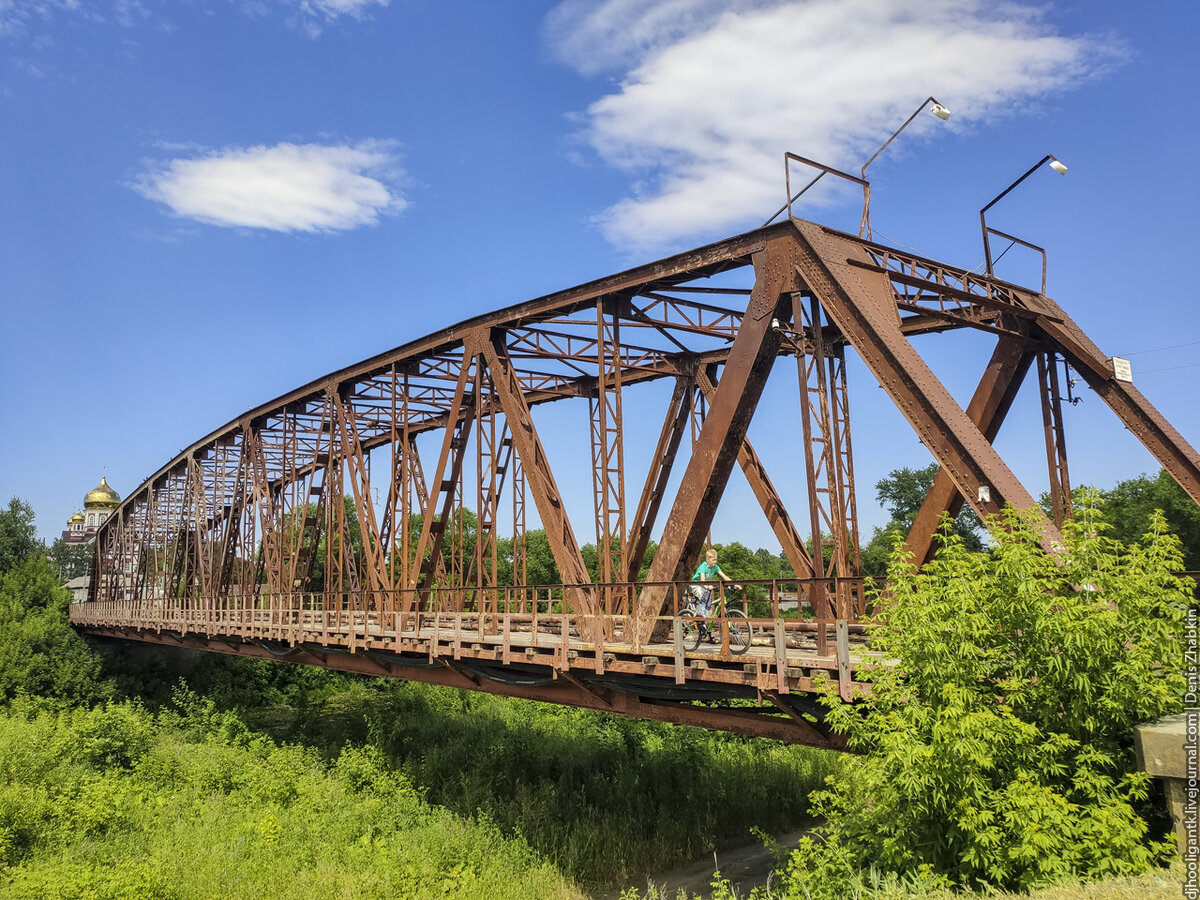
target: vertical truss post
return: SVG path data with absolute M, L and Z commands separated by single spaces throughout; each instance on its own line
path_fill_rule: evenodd
M 596 304 L 597 330 L 597 375 L 595 396 L 589 398 L 593 471 L 593 489 L 597 539 L 598 580 L 606 585 L 621 580 L 628 569 L 628 549 L 625 530 L 624 475 L 622 405 L 622 352 L 620 342 L 619 318 L 617 314 L 606 315 L 606 302 L 602 297 Z
M 1072 502 L 1066 450 L 1064 425 L 1056 354 L 1052 351 L 1037 354 L 1037 363 L 1049 479 L 1049 491 L 1051 500 L 1053 521 L 1061 530 L 1064 520 L 1072 516 Z
M 169 554 L 170 585 L 173 593 L 178 593 L 187 605 L 195 599 L 195 575 L 193 546 L 195 533 L 191 523 L 190 510 L 192 484 L 189 467 L 182 475 L 174 475 L 171 482 L 178 518 Z M 118 535 L 123 534 L 124 516 L 118 524 Z
M 239 554 L 243 546 L 254 547 L 252 542 L 247 545 L 242 544 L 244 535 L 242 530 L 245 508 L 250 492 L 250 461 L 243 441 L 239 446 L 234 469 L 234 481 L 232 493 L 216 513 L 222 520 L 222 540 L 219 576 L 219 591 L 229 594 L 237 583 L 242 588 L 241 579 L 234 577 Z M 230 457 L 234 455 L 232 445 L 224 451 L 222 484 L 228 481 Z M 237 592 L 246 595 L 244 589 Z
M 386 564 L 388 589 L 384 605 L 385 609 L 394 610 L 396 598 L 395 589 L 401 585 L 407 586 L 410 566 L 408 539 L 408 528 L 411 511 L 412 457 L 414 449 L 412 445 L 408 410 L 409 376 L 398 371 L 397 365 L 392 363 L 389 374 L 391 382 L 390 397 L 389 442 L 391 469 L 384 515 L 380 530 L 380 544 L 387 556 Z
M 285 438 L 285 459 L 299 468 L 301 448 L 311 446 L 311 458 L 306 454 L 307 477 L 293 480 L 291 502 L 286 521 L 286 530 L 290 543 L 288 579 L 289 591 L 312 590 L 312 576 L 323 533 L 327 533 L 327 508 L 330 501 L 328 487 L 332 468 L 331 459 L 332 414 L 327 394 L 322 401 L 320 414 L 306 416 L 310 423 L 306 432 L 299 411 L 289 416 L 290 426 Z M 324 574 L 323 592 L 327 599 L 330 574 L 327 565 Z
M 829 370 L 828 375 L 834 470 L 838 514 L 835 531 L 835 552 L 838 604 L 843 619 L 865 614 L 865 597 L 856 579 L 861 573 L 861 557 L 854 478 L 849 406 L 849 395 L 846 378 L 845 344 L 839 342 L 827 356 Z
M 191 501 L 188 514 L 192 524 L 193 543 L 190 548 L 194 565 L 193 572 L 197 582 L 196 587 L 201 597 L 213 598 L 217 596 L 213 590 L 212 566 L 210 554 L 211 544 L 208 526 L 209 521 L 208 510 L 210 502 L 202 465 L 193 453 L 187 458 L 188 495 Z
M 666 582 L 684 578 L 702 546 L 781 343 L 780 320 L 790 321 L 790 310 L 782 299 L 795 288 L 794 241 L 789 238 L 773 240 L 752 256 L 756 277 L 748 307 L 733 343 L 711 407 L 684 474 L 648 576 L 649 582 Z M 649 641 L 668 598 L 663 587 L 644 587 L 637 602 L 637 643 Z
M 465 530 L 466 526 L 463 490 L 464 468 L 459 464 L 453 489 L 454 500 L 450 515 L 450 584 L 454 590 L 455 603 L 454 609 L 460 611 L 465 609 L 466 590 L 468 573 L 467 568 L 468 563 L 465 557 Z M 469 438 L 469 431 L 464 436 L 464 444 Z
M 325 536 L 324 579 L 324 593 L 326 601 L 326 609 L 342 610 L 345 588 L 345 539 L 348 531 L 344 526 L 345 503 L 344 496 L 343 462 L 335 453 L 332 444 L 334 424 L 332 414 L 328 422 L 331 443 L 324 476 L 325 496 L 324 516 L 322 525 Z
M 656 447 L 651 459 L 648 473 L 628 535 L 632 544 L 624 577 L 629 583 L 637 580 L 685 427 L 690 422 L 693 403 L 695 370 L 678 374 Z
M 800 385 L 802 433 L 811 528 L 811 555 L 820 580 L 812 585 L 812 602 L 815 615 L 822 623 L 830 617 L 830 602 L 827 579 L 836 572 L 837 561 L 836 549 L 826 561 L 825 534 L 832 536 L 836 548 L 837 540 L 834 523 L 841 515 L 835 511 L 839 496 L 836 485 L 832 428 L 830 418 L 823 326 L 819 300 L 795 292 L 792 296 L 793 314 L 798 330 L 807 335 L 803 353 L 797 356 Z M 826 638 L 824 624 L 818 627 L 819 647 L 823 653 Z
M 424 505 L 422 529 L 417 546 L 413 577 L 408 586 L 411 592 L 421 588 L 420 600 L 427 600 L 442 552 L 443 537 L 453 511 L 454 501 L 459 494 L 461 470 L 471 429 L 474 421 L 474 405 L 477 400 L 473 390 L 468 391 L 471 367 L 477 362 L 476 356 L 464 346 L 454 397 L 447 414 L 442 446 L 434 476 L 433 489 Z M 410 612 L 415 606 L 417 596 L 411 593 L 405 602 L 405 612 Z M 440 497 L 441 503 L 440 511 L 436 508 Z
M 488 392 L 487 375 L 483 366 L 477 366 L 475 390 L 479 401 L 476 405 L 476 501 L 477 519 L 476 536 L 472 566 L 477 602 L 481 611 L 489 605 L 483 589 L 495 587 L 498 563 L 497 540 L 497 518 L 502 464 L 500 458 L 502 436 L 498 432 L 494 405 L 484 394 Z
M 366 571 L 368 583 L 363 585 L 354 553 L 342 503 L 343 514 L 341 520 L 346 531 L 342 539 L 348 550 L 356 588 L 368 587 L 371 593 L 367 607 L 377 605 L 380 597 L 390 591 L 392 586 L 387 579 L 386 551 L 371 495 L 369 459 L 364 451 L 353 403 L 343 395 L 350 392 L 349 386 L 331 389 L 340 445 L 340 455 L 344 460 L 350 479 L 351 492 L 359 525 L 362 557 L 362 566 Z
M 506 474 L 512 458 L 512 444 L 506 421 L 497 422 L 497 405 L 490 397 L 490 384 L 485 368 L 480 365 L 477 369 L 477 392 L 481 399 L 476 405 L 477 419 L 476 429 L 477 465 L 477 527 L 475 553 L 472 565 L 475 586 L 480 610 L 497 611 L 499 576 L 499 510 Z
M 499 330 L 493 334 L 479 328 L 468 339 L 472 347 L 477 347 L 489 371 L 496 399 L 511 429 L 512 439 L 545 531 L 568 596 L 574 599 L 573 610 L 586 617 L 594 616 L 596 611 L 594 594 L 589 588 L 591 582 L 547 457 L 529 412 L 529 407 L 504 343 L 504 335 Z
M 512 552 L 512 581 L 514 585 L 524 587 L 528 584 L 526 525 L 526 481 L 519 453 L 513 453 L 511 457 L 512 463 L 512 501 L 513 523 Z
M 256 511 L 260 534 L 259 553 L 262 569 L 266 574 L 268 592 L 273 596 L 288 590 L 280 582 L 282 566 L 279 528 L 281 524 L 277 509 L 276 494 L 271 485 L 260 431 L 248 418 L 242 422 L 243 452 L 248 459 L 252 473 L 252 501 Z

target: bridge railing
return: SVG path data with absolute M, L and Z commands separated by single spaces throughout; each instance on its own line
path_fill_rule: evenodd
M 778 579 L 741 581 L 742 591 L 730 591 L 724 583 L 707 583 L 717 596 L 710 622 L 721 643 L 689 652 L 682 647 L 675 623 L 690 603 L 692 582 L 530 585 L 467 589 L 435 586 L 412 591 L 268 592 L 262 589 L 216 597 L 156 597 L 71 604 L 71 619 L 76 625 L 282 642 L 290 645 L 309 644 L 441 654 L 449 646 L 452 652 L 499 653 L 501 663 L 538 659 L 546 649 L 558 654 L 565 664 L 582 654 L 595 659 L 599 669 L 618 654 L 667 657 L 677 662 L 685 658 L 770 661 L 785 668 L 790 654 L 828 661 L 827 668 L 844 668 L 848 680 L 850 636 L 860 636 L 864 627 L 855 617 L 863 589 L 862 579 Z M 753 626 L 754 639 L 748 656 L 739 656 L 730 645 L 725 608 L 740 610 Z M 649 588 L 667 596 L 650 639 L 640 639 L 638 599 Z M 843 597 L 845 616 L 831 603 L 823 613 L 809 597 Z

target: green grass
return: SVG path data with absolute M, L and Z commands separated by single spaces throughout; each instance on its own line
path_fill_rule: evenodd
M 304 709 L 263 711 L 256 720 L 277 736 L 319 747 L 330 757 L 348 744 L 365 743 L 376 748 L 431 801 L 468 817 L 481 811 L 506 834 L 519 835 L 565 874 L 587 885 L 598 885 L 699 857 L 730 841 L 753 841 L 752 828 L 776 833 L 796 827 L 808 814 L 807 796 L 844 760 L 829 752 L 550 705 L 409 683 L 377 682 L 324 699 Z
M 1155 870 L 1137 877 L 1117 877 L 1089 883 L 1071 882 L 1026 893 L 977 893 L 922 886 L 917 880 L 878 879 L 865 874 L 845 896 L 845 900 L 1169 900 L 1178 900 L 1182 895 L 1183 865 L 1177 862 L 1168 870 Z M 645 892 L 630 888 L 622 894 L 622 900 L 807 900 L 801 891 L 760 887 L 747 894 L 738 893 L 717 873 L 714 877 L 712 891 L 689 895 L 683 889 L 674 894 L 661 892 L 652 886 Z
M 0 898 L 173 898 L 425 898 L 451 896 L 472 898 L 580 898 L 579 891 L 524 842 L 481 817 L 465 817 L 428 803 L 406 777 L 389 769 L 375 752 L 349 747 L 329 765 L 309 748 L 279 745 L 263 736 L 248 734 L 235 720 L 194 703 L 186 714 L 155 717 L 126 703 L 89 711 L 20 704 L 0 717 Z

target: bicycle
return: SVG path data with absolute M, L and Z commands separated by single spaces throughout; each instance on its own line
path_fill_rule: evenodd
M 686 652 L 695 652 L 704 640 L 720 644 L 721 640 L 721 621 L 722 617 L 728 630 L 730 653 L 737 655 L 745 653 L 751 646 L 753 639 L 753 627 L 742 610 L 726 608 L 725 597 L 718 598 L 715 614 L 702 612 L 697 607 L 694 596 L 679 612 L 678 616 L 682 621 L 682 637 L 683 647 Z

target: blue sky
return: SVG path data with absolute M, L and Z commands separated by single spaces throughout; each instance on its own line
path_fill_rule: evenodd
M 1107 353 L 1130 357 L 1137 385 L 1193 445 L 1200 443 L 1200 313 L 1191 272 L 1197 241 L 1196 11 L 1185 2 L 1000 4 L 971 0 L 631 0 L 422 3 L 405 0 L 211 0 L 207 2 L 0 0 L 0 380 L 0 503 L 15 495 L 33 504 L 43 536 L 54 537 L 103 472 L 123 496 L 183 447 L 251 407 L 338 368 L 488 309 L 508 305 L 757 226 L 781 202 L 784 149 L 855 170 L 924 97 L 934 95 L 954 112 L 945 125 L 924 113 L 871 168 L 875 235 L 965 268 L 982 262 L 977 210 L 1047 152 L 1071 167 L 1066 177 L 1042 169 L 989 213 L 989 223 L 1048 248 L 1049 291 Z M 852 408 L 863 531 L 883 522 L 871 485 L 889 469 L 930 459 L 860 363 L 851 362 Z M 1104 486 L 1158 466 L 1087 390 L 1066 416 L 1073 480 Z M 1035 494 L 1045 486 L 1039 415 L 1030 385 L 997 442 L 1001 452 Z M 967 396 L 990 349 L 987 341 L 949 336 L 921 346 L 958 396 Z M 714 539 L 773 546 L 770 530 L 736 490 L 714 527 Z M 852 231 L 858 223 L 853 194 L 831 189 L 797 213 Z M 761 418 L 752 434 L 783 479 L 798 459 Z M 1013 251 L 996 268 L 1001 276 L 1033 284 L 1037 261 Z M 587 485 L 572 508 L 589 518 Z

